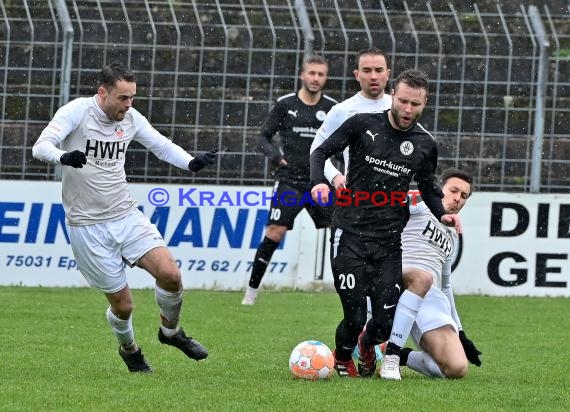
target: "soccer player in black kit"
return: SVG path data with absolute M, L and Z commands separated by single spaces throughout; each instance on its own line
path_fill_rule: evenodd
M 323 172 L 325 159 L 349 146 L 349 164 L 346 179 L 346 188 L 337 193 L 334 209 L 331 239 L 331 262 L 335 287 L 341 301 L 344 317 L 336 329 L 335 346 L 335 368 L 340 376 L 372 376 L 376 367 L 374 354 L 373 365 L 359 364 L 358 370 L 350 357 L 365 323 L 366 329 L 361 338 L 365 352 L 374 353 L 373 345 L 389 338 L 397 303 L 402 291 L 402 262 L 401 235 L 409 216 L 407 194 L 412 178 L 416 181 L 423 200 L 435 216 L 443 223 L 462 231 L 457 215 L 445 214 L 441 199 L 442 192 L 436 182 L 435 173 L 438 155 L 435 140 L 418 122 L 427 102 L 428 88 L 427 75 L 412 68 L 401 73 L 394 81 L 391 109 L 381 113 L 359 113 L 348 119 L 310 155 L 310 171 L 313 199 L 327 203 L 330 190 Z M 366 324 L 366 298 L 368 294 L 372 300 L 372 318 Z M 400 349 L 388 345 L 385 358 L 398 355 Z
M 260 150 L 265 154 L 276 169 L 273 195 L 278 201 L 273 200 L 268 218 L 265 235 L 255 254 L 249 282 L 242 305 L 255 305 L 259 286 L 274 252 L 277 248 L 288 230 L 292 229 L 296 216 L 306 207 L 317 229 L 330 227 L 331 215 L 331 208 L 312 203 L 309 195 L 311 187 L 309 180 L 309 155 L 312 142 L 327 113 L 338 102 L 321 92 L 328 77 L 328 62 L 324 57 L 314 55 L 305 59 L 300 73 L 301 87 L 298 91 L 279 98 L 262 128 L 258 143 Z M 271 142 L 278 131 L 281 139 L 281 148 Z M 287 204 L 280 203 L 282 198 L 286 199 Z

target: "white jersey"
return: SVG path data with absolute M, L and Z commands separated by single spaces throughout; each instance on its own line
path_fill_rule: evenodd
M 449 302 L 449 309 L 445 311 L 451 316 L 459 330 L 462 329 L 460 319 L 455 306 L 454 297 L 451 285 L 451 267 L 456 258 L 458 251 L 458 237 L 454 229 L 444 225 L 435 218 L 424 202 L 420 202 L 415 205 L 409 205 L 410 217 L 402 233 L 402 268 L 411 267 L 420 268 L 433 274 L 433 283 L 432 287 L 441 290 Z M 428 321 L 433 323 L 436 319 L 431 319 L 432 315 L 428 315 Z
M 160 159 L 184 170 L 188 170 L 188 163 L 194 158 L 183 149 L 155 130 L 144 116 L 134 108 L 130 108 L 122 121 L 111 120 L 98 105 L 95 96 L 78 98 L 61 107 L 41 134 L 33 148 L 33 156 L 37 159 L 60 165 L 60 156 L 66 152 L 77 150 L 84 152 L 87 159 L 87 164 L 77 169 L 66 166 L 62 167 L 62 181 L 63 203 L 68 225 L 80 226 L 111 221 L 124 217 L 138 206 L 128 189 L 124 167 L 126 151 L 130 142 L 134 140 L 146 147 Z
M 403 266 L 411 266 L 420 268 L 430 272 L 434 277 L 434 284 L 438 289 L 442 289 L 442 273 L 448 261 L 451 266 L 455 258 L 457 237 L 455 232 L 438 221 L 424 202 L 420 202 L 415 205 L 409 205 L 410 217 L 402 233 L 402 258 Z
M 391 95 L 385 93 L 381 99 L 371 99 L 364 97 L 360 92 L 355 95 L 332 107 L 321 126 L 317 132 L 310 150 L 311 154 L 321 144 L 343 123 L 349 118 L 358 113 L 373 113 L 385 111 L 391 107 L 392 99 Z M 333 178 L 337 175 L 341 173 L 332 163 L 329 158 L 325 163 L 324 174 L 328 181 L 332 183 Z M 343 153 L 345 164 L 345 171 L 348 167 L 348 147 Z

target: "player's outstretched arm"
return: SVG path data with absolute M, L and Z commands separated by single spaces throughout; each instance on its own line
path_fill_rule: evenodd
M 188 165 L 188 169 L 193 172 L 197 172 L 209 165 L 215 163 L 216 157 L 217 149 L 213 149 L 208 152 L 198 155 L 190 161 Z

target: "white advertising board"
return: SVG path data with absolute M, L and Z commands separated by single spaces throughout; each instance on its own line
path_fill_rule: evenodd
M 263 237 L 271 196 L 271 189 L 266 187 L 183 186 L 169 185 L 131 184 L 130 189 L 143 211 L 159 229 L 181 270 L 185 289 L 204 289 L 237 290 L 244 288 L 248 281 L 251 266 L 257 246 Z M 61 203 L 61 183 L 55 182 L 0 181 L 0 285 L 51 286 L 87 286 L 76 266 L 65 228 L 63 207 Z M 264 287 L 310 288 L 315 276 L 315 258 L 322 248 L 317 248 L 317 233 L 311 220 L 304 211 L 295 222 L 294 229 L 288 232 L 280 247 L 275 253 L 264 278 Z M 139 268 L 127 268 L 130 287 L 136 288 L 152 287 L 155 279 Z
M 554 296 L 570 296 L 568 252 L 570 244 L 570 195 L 487 193 L 475 193 L 461 213 L 464 229 L 462 252 L 453 274 L 454 291 L 459 294 Z M 272 189 L 267 187 L 131 184 L 130 188 L 145 214 L 157 225 L 181 269 L 185 288 L 193 289 L 240 290 L 247 285 L 251 265 L 257 246 L 263 237 Z M 66 234 L 61 196 L 61 185 L 57 182 L 0 181 L 0 285 L 87 286 L 77 269 Z M 316 231 L 307 213 L 303 212 L 297 219 L 293 230 L 288 232 L 282 245 L 275 253 L 262 284 L 264 288 L 333 289 L 328 254 L 328 231 Z M 134 288 L 153 287 L 153 278 L 142 270 L 127 268 L 130 286 Z
M 568 260 L 568 254 L 570 250 L 570 195 L 491 193 L 474 193 L 461 213 L 461 218 L 464 223 L 463 250 L 453 274 L 454 291 L 459 294 L 476 294 L 530 296 L 570 296 L 570 264 Z

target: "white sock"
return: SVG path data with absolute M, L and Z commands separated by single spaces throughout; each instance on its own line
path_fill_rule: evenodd
M 158 285 L 155 285 L 155 298 L 157 303 L 160 308 L 160 315 L 162 320 L 162 324 L 163 332 L 168 336 L 173 336 L 166 333 L 171 331 L 169 330 L 174 330 L 174 335 L 177 331 L 183 299 L 182 294 L 183 290 L 173 293 L 160 288 Z M 163 326 L 166 322 L 167 326 Z
M 132 316 L 125 320 L 119 318 L 112 312 L 110 307 L 107 308 L 106 315 L 107 319 L 112 330 L 118 341 L 126 352 L 135 351 L 138 349 L 134 340 L 134 331 L 132 325 Z
M 253 288 L 249 286 L 247 286 L 246 291 L 246 295 L 248 296 L 257 297 L 258 291 L 258 289 Z
M 402 294 L 397 305 L 392 330 L 389 341 L 401 348 L 404 346 L 408 338 L 414 322 L 423 300 L 424 299 L 408 290 L 405 290 Z
M 406 366 L 413 370 L 418 372 L 426 376 L 444 378 L 444 375 L 435 361 L 428 353 L 421 351 L 413 351 L 409 354 Z
M 161 325 L 160 324 L 160 328 L 165 336 L 168 337 L 170 337 L 175 336 L 179 329 L 178 327 L 175 329 L 166 328 L 165 326 Z

